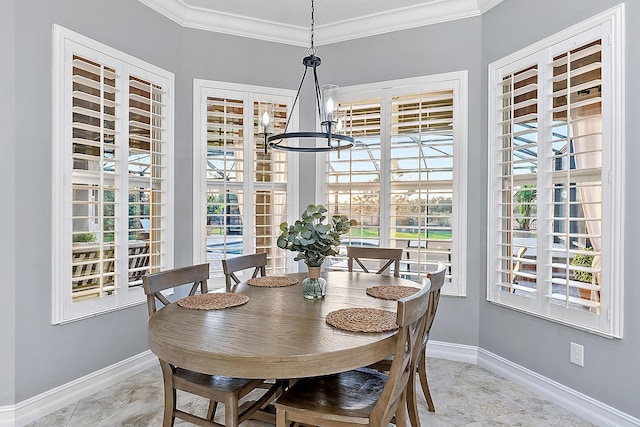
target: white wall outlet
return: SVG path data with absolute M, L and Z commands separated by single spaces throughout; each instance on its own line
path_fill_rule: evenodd
M 570 362 L 583 367 L 584 365 L 584 346 L 571 342 L 570 345 Z

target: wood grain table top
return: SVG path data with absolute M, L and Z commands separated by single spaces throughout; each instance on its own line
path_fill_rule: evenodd
M 330 311 L 352 307 L 367 307 L 396 311 L 397 302 L 372 297 L 366 294 L 366 288 L 378 285 L 420 286 L 413 282 L 399 278 L 363 273 L 330 272 L 322 274 L 328 281 L 326 298 L 319 300 L 308 300 L 302 297 L 302 281 L 306 276 L 306 272 L 288 275 L 298 279 L 298 284 L 285 287 L 256 287 L 242 283 L 234 290 L 250 297 L 245 305 L 219 310 L 200 310 L 184 308 L 173 303 L 159 310 L 148 319 L 148 340 L 150 348 L 159 358 L 177 366 L 203 373 L 249 378 L 299 378 L 336 373 L 367 365 L 382 359 L 392 353 L 396 332 L 368 333 L 343 331 L 328 325 L 324 319 Z

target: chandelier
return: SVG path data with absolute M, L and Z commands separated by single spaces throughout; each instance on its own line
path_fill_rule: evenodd
M 274 120 L 274 104 L 261 103 L 258 106 L 258 132 L 264 136 L 264 151 L 266 155 L 268 147 L 279 150 L 299 152 L 317 152 L 338 151 L 351 148 L 354 144 L 353 138 L 345 135 L 345 115 L 339 112 L 336 97 L 338 86 L 327 84 L 320 87 L 317 74 L 317 69 L 321 64 L 321 60 L 316 54 L 314 43 L 314 0 L 311 0 L 311 29 L 310 46 L 307 56 L 303 58 L 304 72 L 291 109 L 292 111 L 297 102 L 309 68 L 313 69 L 313 76 L 315 88 L 315 100 L 322 131 L 318 132 L 287 132 L 291 116 L 287 117 L 284 132 L 279 134 L 271 134 Z

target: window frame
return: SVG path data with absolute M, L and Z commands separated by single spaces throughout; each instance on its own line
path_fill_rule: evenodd
M 208 96 L 242 98 L 246 106 L 257 102 L 286 102 L 290 117 L 289 130 L 298 128 L 298 106 L 290 110 L 297 91 L 277 88 L 199 79 L 194 79 L 193 88 L 193 133 L 194 137 L 193 156 L 193 263 L 208 263 L 206 252 L 202 248 L 206 248 L 207 206 L 207 182 L 206 178 L 207 144 L 206 126 L 207 100 Z M 244 136 L 243 153 L 243 173 L 244 177 L 242 182 L 233 182 L 231 186 L 241 189 L 243 194 L 243 228 L 251 232 L 243 232 L 243 253 L 252 253 L 256 251 L 253 233 L 255 226 L 255 209 L 253 197 L 256 190 L 267 189 L 272 182 L 255 182 L 255 150 L 253 132 L 246 132 Z M 299 169 L 297 157 L 294 153 L 287 153 L 287 180 L 286 185 L 287 201 L 286 218 L 293 218 L 298 216 Z M 286 256 L 287 272 L 297 272 L 297 263 L 292 262 L 293 258 L 287 250 Z M 210 288 L 224 287 L 224 278 L 209 277 Z M 251 116 L 253 109 L 245 108 L 244 115 L 247 126 L 252 126 L 253 120 Z
M 467 223 L 466 219 L 468 202 L 467 181 L 468 183 L 468 70 L 459 71 L 343 87 L 338 89 L 338 101 L 349 101 L 364 100 L 377 97 L 381 99 L 381 117 L 387 118 L 384 124 L 381 123 L 381 165 L 385 165 L 380 174 L 381 185 L 380 189 L 381 207 L 384 211 L 390 206 L 391 188 L 390 161 L 391 139 L 391 103 L 394 96 L 449 90 L 453 90 L 453 111 L 455 123 L 453 131 L 453 192 L 461 195 L 454 200 L 451 220 L 454 237 L 452 241 L 451 264 L 456 266 L 452 270 L 451 281 L 445 284 L 442 291 L 444 295 L 466 297 L 467 269 Z M 320 153 L 316 160 L 316 193 L 319 200 L 326 201 L 327 175 L 327 153 Z M 380 217 L 380 245 L 384 246 L 390 243 L 390 211 Z
M 488 192 L 487 238 L 488 246 L 487 269 L 487 301 L 498 305 L 589 332 L 609 337 L 622 338 L 624 310 L 624 197 L 625 191 L 624 168 L 624 80 L 624 5 L 620 4 L 595 16 L 489 64 L 488 69 Z M 499 164 L 500 160 L 496 144 L 501 137 L 499 106 L 497 102 L 500 77 L 532 63 L 536 64 L 539 71 L 538 92 L 538 121 L 537 142 L 544 143 L 548 142 L 546 135 L 554 124 L 550 119 L 552 108 L 549 100 L 552 96 L 551 71 L 553 58 L 563 50 L 567 51 L 579 46 L 592 34 L 599 34 L 602 41 L 602 84 L 605 89 L 602 96 L 602 249 L 602 282 L 609 284 L 609 289 L 601 292 L 601 313 L 597 319 L 579 314 L 573 315 L 564 309 L 564 313 L 548 302 L 543 292 L 545 283 L 537 283 L 538 296 L 535 300 L 527 301 L 514 295 L 506 295 L 497 288 L 499 254 L 496 247 L 500 241 L 500 227 L 497 221 L 501 189 Z M 541 170 L 536 183 L 551 183 Z M 538 195 L 551 192 L 551 187 L 538 187 Z M 537 200 L 537 206 L 551 206 L 554 201 L 544 202 Z M 538 248 L 545 248 L 544 244 L 539 241 Z M 538 212 L 545 211 L 538 207 Z
M 173 180 L 174 74 L 120 51 L 58 25 L 53 25 L 52 85 L 52 204 L 52 324 L 64 324 L 144 303 L 146 299 L 141 285 L 130 289 L 126 274 L 129 268 L 120 267 L 115 271 L 117 287 L 115 294 L 73 303 L 71 286 L 72 246 L 70 235 L 72 228 L 72 164 L 70 143 L 72 94 L 70 84 L 72 76 L 71 55 L 76 54 L 106 64 L 117 64 L 119 80 L 117 88 L 119 105 L 116 116 L 119 123 L 120 138 L 115 148 L 129 152 L 129 82 L 127 75 L 146 79 L 155 84 L 162 83 L 164 128 L 163 154 L 165 158 L 162 192 L 167 199 L 162 208 L 166 211 L 161 217 L 164 223 L 162 230 L 163 250 L 161 254 L 161 268 L 171 268 L 173 264 Z M 123 225 L 115 229 L 116 235 L 125 236 L 129 233 L 128 215 L 129 173 L 123 173 L 119 177 L 117 173 L 113 176 L 116 188 L 121 194 L 115 204 L 124 202 L 124 206 L 116 207 L 115 216 L 126 216 L 127 221 L 120 221 Z M 115 247 L 115 258 L 119 264 L 128 266 L 129 262 L 126 248 L 118 240 Z

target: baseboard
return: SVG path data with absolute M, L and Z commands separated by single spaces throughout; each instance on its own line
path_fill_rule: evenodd
M 55 388 L 14 405 L 0 407 L 0 427 L 10 427 L 21 426 L 43 417 L 50 413 L 60 409 L 79 400 L 114 384 L 124 379 L 150 368 L 158 363 L 156 356 L 149 350 Z
M 478 347 L 460 344 L 429 340 L 427 346 L 427 351 L 428 357 L 431 357 L 473 364 L 478 364 Z
M 632 416 L 581 393 L 499 356 L 483 349 L 478 349 L 478 365 L 490 371 L 508 379 L 528 389 L 537 393 L 556 404 L 599 426 L 623 427 L 640 426 L 640 419 Z

